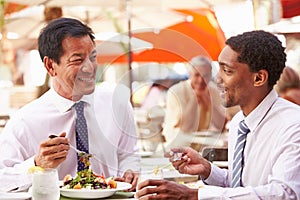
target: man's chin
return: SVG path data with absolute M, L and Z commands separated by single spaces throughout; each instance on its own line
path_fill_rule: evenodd
M 86 88 L 84 91 L 84 95 L 88 95 L 93 93 L 95 91 L 95 87 L 91 87 L 93 88 Z
M 222 105 L 226 108 L 232 107 L 237 105 L 233 103 L 232 102 L 223 100 L 222 103 Z
M 82 96 L 92 94 L 95 90 L 95 86 L 91 87 L 87 87 L 79 89 L 79 88 L 75 90 L 74 89 L 74 93 L 73 94 L 77 96 Z

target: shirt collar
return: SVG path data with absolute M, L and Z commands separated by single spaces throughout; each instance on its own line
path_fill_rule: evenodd
M 253 111 L 245 118 L 245 122 L 252 133 L 254 130 L 265 117 L 278 97 L 278 95 L 274 89 L 273 89 Z
M 54 104 L 59 111 L 63 113 L 69 111 L 73 106 L 76 102 L 73 101 L 65 98 L 61 96 L 52 88 L 48 91 L 51 93 L 50 95 L 52 99 Z M 92 104 L 92 94 L 88 95 L 84 95 L 79 101 L 83 101 L 90 105 Z

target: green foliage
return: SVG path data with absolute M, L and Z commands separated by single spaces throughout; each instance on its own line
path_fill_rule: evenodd
M 4 28 L 5 22 L 5 17 L 4 19 L 5 15 L 5 8 L 6 4 L 5 0 L 0 0 L 0 31 L 2 32 Z

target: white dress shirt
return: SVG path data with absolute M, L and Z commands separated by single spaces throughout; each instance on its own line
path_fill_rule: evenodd
M 229 170 L 221 169 L 213 165 L 210 176 L 204 181 L 213 186 L 208 186 L 198 190 L 198 199 L 268 199 L 272 200 L 281 199 L 300 199 L 300 107 L 279 97 L 273 89 L 264 100 L 245 118 L 242 112 L 236 114 L 230 124 L 228 147 L 228 162 Z M 250 131 L 247 136 L 247 140 L 244 152 L 244 166 L 242 176 L 242 182 L 244 187 L 232 188 L 225 188 L 230 186 L 232 171 L 233 156 L 234 148 L 237 137 L 239 122 L 244 119 Z
M 24 189 L 31 184 L 30 176 L 26 175 L 29 167 L 34 166 L 34 157 L 38 151 L 40 142 L 47 139 L 50 134 L 58 134 L 65 132 L 70 140 L 70 144 L 76 147 L 75 130 L 75 120 L 76 112 L 73 106 L 75 102 L 71 101 L 60 96 L 52 89 L 51 89 L 41 97 L 25 106 L 15 113 L 15 114 L 7 124 L 0 136 L 0 190 L 8 191 L 15 188 Z M 130 169 L 134 171 L 139 171 L 140 164 L 140 158 L 134 154 L 137 150 L 136 143 L 137 139 L 132 107 L 130 105 L 128 88 L 121 85 L 111 87 L 108 83 L 103 83 L 95 88 L 95 92 L 91 95 L 84 96 L 81 100 L 86 102 L 84 111 L 88 127 L 89 141 L 89 152 L 100 158 L 100 162 L 91 157 L 91 167 L 94 172 L 99 174 L 103 173 L 106 177 L 113 176 L 121 176 L 125 170 Z M 60 181 L 67 174 L 76 175 L 77 165 L 77 155 L 75 151 L 70 149 L 67 158 L 58 168 Z

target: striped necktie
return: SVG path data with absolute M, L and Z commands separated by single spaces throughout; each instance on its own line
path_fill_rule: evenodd
M 244 120 L 242 120 L 239 125 L 238 134 L 238 136 L 234 152 L 233 166 L 232 177 L 231 187 L 233 188 L 235 187 L 242 186 L 242 182 L 241 179 L 243 166 L 244 162 L 244 158 L 243 154 L 245 145 L 246 143 L 246 139 L 247 135 L 250 131 L 246 124 L 245 124 Z
M 76 141 L 77 149 L 83 151 L 87 153 L 89 153 L 88 136 L 88 132 L 86 120 L 84 114 L 84 103 L 85 102 L 81 101 L 75 104 L 76 116 L 75 126 L 76 136 Z M 77 169 L 77 171 L 82 171 L 85 167 L 83 162 L 79 161 L 79 155 L 77 155 L 78 164 Z

